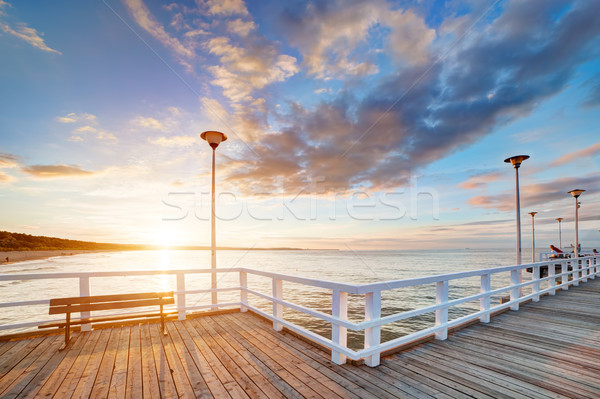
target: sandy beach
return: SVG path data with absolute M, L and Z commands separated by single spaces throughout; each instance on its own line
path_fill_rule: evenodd
M 78 254 L 102 252 L 106 252 L 108 251 L 96 250 L 51 250 L 47 251 L 10 251 L 0 252 L 0 265 L 3 265 L 32 260 L 36 260 L 59 256 L 69 256 Z

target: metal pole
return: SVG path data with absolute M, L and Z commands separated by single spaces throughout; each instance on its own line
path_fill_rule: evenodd
M 532 263 L 535 263 L 536 259 L 535 258 L 535 234 L 534 219 L 534 215 L 532 215 Z
M 575 211 L 575 251 L 574 249 L 575 258 L 578 258 L 579 255 L 578 250 L 579 243 L 578 242 L 578 210 L 579 208 L 578 197 L 575 197 L 575 206 L 576 204 Z
M 516 225 L 517 229 L 516 246 L 516 264 L 521 265 L 521 232 L 520 209 L 520 205 L 519 184 L 519 180 L 518 167 L 515 168 L 516 174 Z M 521 283 L 521 276 L 519 280 Z M 521 273 L 519 270 L 519 276 Z
M 217 289 L 217 277 L 215 272 L 216 268 L 216 238 L 215 215 L 215 150 L 213 147 L 212 160 L 212 186 L 211 209 L 211 271 L 212 269 L 211 278 L 211 289 Z M 217 293 L 215 290 L 212 294 L 212 304 L 214 305 L 218 303 L 217 297 Z
M 562 247 L 561 230 L 561 220 L 559 220 L 559 247 L 562 251 Z

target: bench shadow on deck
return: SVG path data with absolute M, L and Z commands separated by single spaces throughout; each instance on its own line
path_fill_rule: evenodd
M 600 279 L 558 293 L 539 302 L 526 305 L 518 312 L 508 312 L 494 318 L 491 323 L 472 326 L 451 335 L 447 341 L 432 341 L 384 358 L 377 368 L 349 365 L 339 366 L 330 362 L 330 354 L 290 334 L 274 332 L 269 323 L 250 313 L 230 313 L 167 323 L 168 336 L 161 335 L 159 324 L 102 329 L 86 333 L 74 332 L 72 344 L 65 351 L 58 351 L 63 339 L 62 334 L 0 343 L 0 398 L 29 397 L 66 398 L 75 397 L 114 398 L 240 397 L 407 398 L 443 397 L 510 398 L 537 398 L 560 397 L 591 398 L 600 397 Z

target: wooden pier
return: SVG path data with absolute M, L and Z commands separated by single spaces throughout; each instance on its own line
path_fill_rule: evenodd
M 519 312 L 507 312 L 492 319 L 489 324 L 477 324 L 450 335 L 447 341 L 431 341 L 382 359 L 379 367 L 337 365 L 331 362 L 331 354 L 289 333 L 273 331 L 272 324 L 250 313 L 230 313 L 167 323 L 168 336 L 161 335 L 159 324 L 102 329 L 84 333 L 74 332 L 72 344 L 64 351 L 58 351 L 64 338 L 60 334 L 0 343 L 0 398 L 44 397 L 49 398 L 176 398 L 180 397 L 259 398 L 337 398 L 469 398 L 596 398 L 600 396 L 600 278 L 534 303 L 524 304 Z

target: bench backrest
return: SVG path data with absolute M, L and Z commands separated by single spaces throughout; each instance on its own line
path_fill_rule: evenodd
M 80 297 L 62 298 L 51 299 L 50 302 L 49 314 L 57 314 L 103 310 L 121 309 L 137 307 L 174 304 L 174 291 L 169 292 L 156 292 L 114 295 L 107 295 Z

